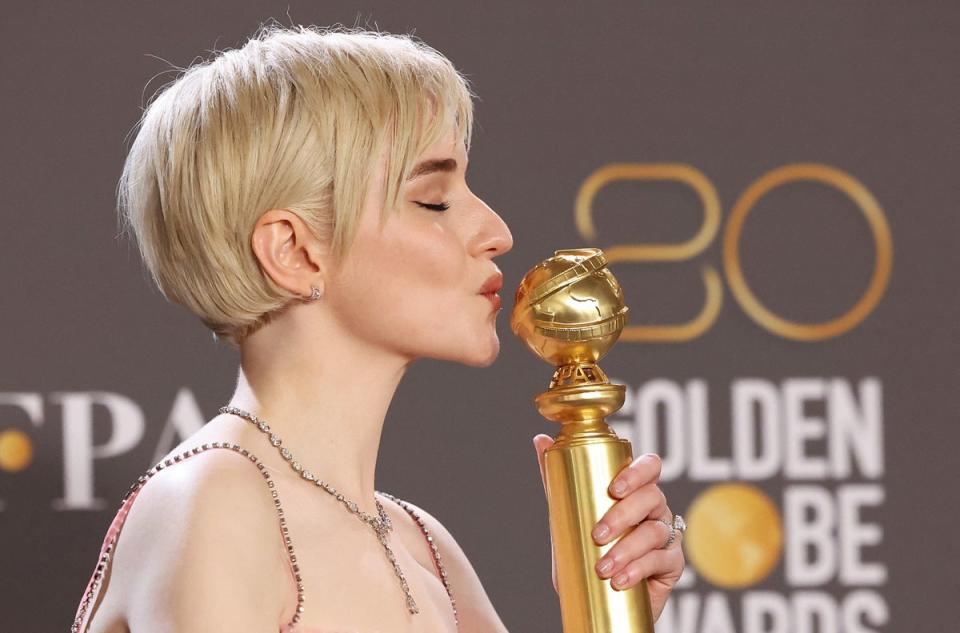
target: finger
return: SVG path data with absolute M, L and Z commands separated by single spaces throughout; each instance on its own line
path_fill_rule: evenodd
M 533 437 L 533 442 L 537 455 L 539 469 L 544 490 L 546 492 L 545 470 L 544 461 L 544 453 L 554 442 L 553 438 L 544 434 L 539 434 Z
M 553 438 L 544 434 L 538 434 L 532 439 L 537 456 L 543 487 L 546 495 L 546 486 L 544 460 L 544 453 L 554 442 Z M 556 558 L 553 540 L 551 532 L 550 536 L 551 542 L 551 576 L 553 585 L 556 591 L 558 591 L 558 587 L 556 563 Z
M 674 524 L 674 515 L 668 506 L 664 505 L 662 512 L 657 516 L 651 518 L 659 519 L 661 522 L 665 522 L 665 526 L 668 530 Z M 670 548 L 679 547 L 682 540 L 683 531 L 674 528 L 674 538 L 669 546 Z
M 648 518 L 656 518 L 663 517 L 668 509 L 665 495 L 656 484 L 651 483 L 641 487 L 626 497 L 613 504 L 595 525 L 591 533 L 596 541 L 600 546 L 616 538 L 622 534 L 629 528 Z
M 659 481 L 662 467 L 662 460 L 656 453 L 648 453 L 638 457 L 620 471 L 612 481 L 608 489 L 610 494 L 616 498 L 622 498 L 641 486 L 651 482 L 655 483 Z
M 613 577 L 622 571 L 631 561 L 641 558 L 649 552 L 663 547 L 667 541 L 671 530 L 669 526 L 653 518 L 642 522 L 633 530 L 617 542 L 596 564 L 596 571 L 601 578 L 608 578 Z
M 627 589 L 635 585 L 644 578 L 661 577 L 674 580 L 678 579 L 683 567 L 683 554 L 681 549 L 673 546 L 667 549 L 655 549 L 638 559 L 631 561 L 621 570 L 615 574 L 611 583 L 612 587 L 617 590 Z

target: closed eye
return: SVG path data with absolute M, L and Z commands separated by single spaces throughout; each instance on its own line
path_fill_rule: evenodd
M 444 211 L 449 209 L 449 204 L 444 202 L 445 203 L 432 204 L 434 203 L 424 203 L 417 201 L 414 202 L 421 207 L 436 211 Z

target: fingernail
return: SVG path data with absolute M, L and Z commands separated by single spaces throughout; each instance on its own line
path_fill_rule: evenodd
M 609 528 L 605 524 L 601 523 L 594 528 L 593 533 L 593 537 L 596 539 L 603 539 L 609 532 Z
M 597 567 L 597 571 L 601 574 L 605 574 L 611 570 L 613 566 L 613 561 L 609 559 L 603 559 Z
M 616 586 L 620 587 L 626 584 L 629 578 L 627 574 L 621 574 L 613 581 Z
M 617 480 L 614 484 L 612 489 L 615 495 L 620 495 L 626 490 L 627 486 L 626 482 L 622 480 Z

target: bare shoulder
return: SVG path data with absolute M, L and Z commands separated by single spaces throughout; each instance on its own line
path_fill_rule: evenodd
M 449 530 L 432 514 L 413 503 L 404 499 L 405 503 L 422 518 L 424 525 L 435 541 L 450 582 L 460 621 L 460 630 L 466 633 L 507 633 L 507 629 L 501 620 L 484 589 L 476 572 L 463 550 Z
M 264 475 L 250 459 L 231 450 L 213 449 L 194 455 L 153 475 L 140 490 L 118 539 L 114 562 L 116 574 L 133 582 L 127 587 L 126 614 L 131 633 L 154 630 L 228 632 L 276 630 L 283 613 L 291 610 L 296 597 L 273 496 Z

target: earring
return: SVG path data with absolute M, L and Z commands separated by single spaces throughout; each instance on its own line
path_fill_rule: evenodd
M 321 291 L 319 287 L 311 285 L 311 294 L 309 300 L 313 301 L 317 300 L 321 298 Z

